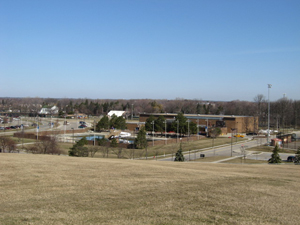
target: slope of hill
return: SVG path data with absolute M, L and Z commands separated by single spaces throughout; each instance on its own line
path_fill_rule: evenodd
M 184 163 L 149 161 L 121 160 L 84 158 L 76 158 L 60 156 L 21 154 L 0 154 L 0 203 L 0 224 L 299 224 L 298 210 L 300 205 L 297 200 L 299 196 L 300 167 L 292 165 L 236 165 L 201 163 Z

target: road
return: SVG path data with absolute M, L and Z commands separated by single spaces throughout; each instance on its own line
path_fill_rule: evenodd
M 192 150 L 188 152 L 184 152 L 184 156 L 187 162 L 188 161 L 193 161 L 193 160 L 201 158 L 200 155 L 203 154 L 207 157 L 221 156 L 228 157 L 227 159 L 221 160 L 220 161 L 230 160 L 232 158 L 240 157 L 246 155 L 246 159 L 261 160 L 266 161 L 271 158 L 271 156 L 272 152 L 264 152 L 248 151 L 247 149 L 261 145 L 265 144 L 268 140 L 265 138 L 259 138 L 261 139 L 256 139 L 243 142 L 234 143 L 231 147 L 231 145 L 220 146 L 216 148 L 212 149 L 213 148 L 204 149 Z M 158 159 L 156 160 L 163 161 L 173 161 L 175 156 L 176 155 L 169 155 L 165 158 Z M 280 153 L 280 156 L 282 160 L 286 160 L 288 156 L 292 155 L 294 154 L 288 153 Z
M 184 152 L 184 156 L 187 161 L 192 160 L 198 159 L 200 158 L 200 154 L 204 154 L 206 158 L 207 157 L 220 156 L 225 156 L 232 157 L 239 156 L 241 155 L 241 151 L 243 148 L 245 149 L 257 146 L 258 142 L 255 140 L 252 140 L 248 141 L 235 143 L 234 141 L 233 145 L 229 145 L 219 146 L 215 148 L 208 148 L 207 150 L 203 149 L 192 150 L 188 152 Z M 158 160 L 165 161 L 173 161 L 174 157 L 173 156 L 161 159 Z M 262 142 L 264 143 L 267 141 L 265 140 Z

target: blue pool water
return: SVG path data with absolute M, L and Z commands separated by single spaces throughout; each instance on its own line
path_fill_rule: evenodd
M 86 140 L 94 140 L 94 135 L 90 136 L 86 136 L 86 138 L 85 136 Z M 103 136 L 95 135 L 95 139 L 102 139 L 105 137 Z

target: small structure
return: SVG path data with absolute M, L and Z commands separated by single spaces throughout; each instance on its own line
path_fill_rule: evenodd
M 40 111 L 39 114 L 46 115 L 58 114 L 58 113 L 59 110 L 57 106 L 47 106 L 43 107 Z
M 283 144 L 286 143 L 290 143 L 292 140 L 292 134 L 278 134 L 276 137 L 280 139 L 281 139 Z
M 271 139 L 271 146 L 276 146 L 276 144 L 279 146 L 283 145 L 282 144 L 282 140 L 278 138 L 273 138 L 275 139 Z

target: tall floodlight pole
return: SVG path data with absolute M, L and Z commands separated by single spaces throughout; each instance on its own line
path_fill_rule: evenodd
M 267 145 L 269 145 L 269 141 L 270 129 L 270 99 L 269 97 L 270 93 L 270 89 L 272 86 L 272 84 L 268 84 L 268 125 L 267 140 Z
M 132 105 L 131 116 L 131 121 L 133 118 L 133 103 Z

